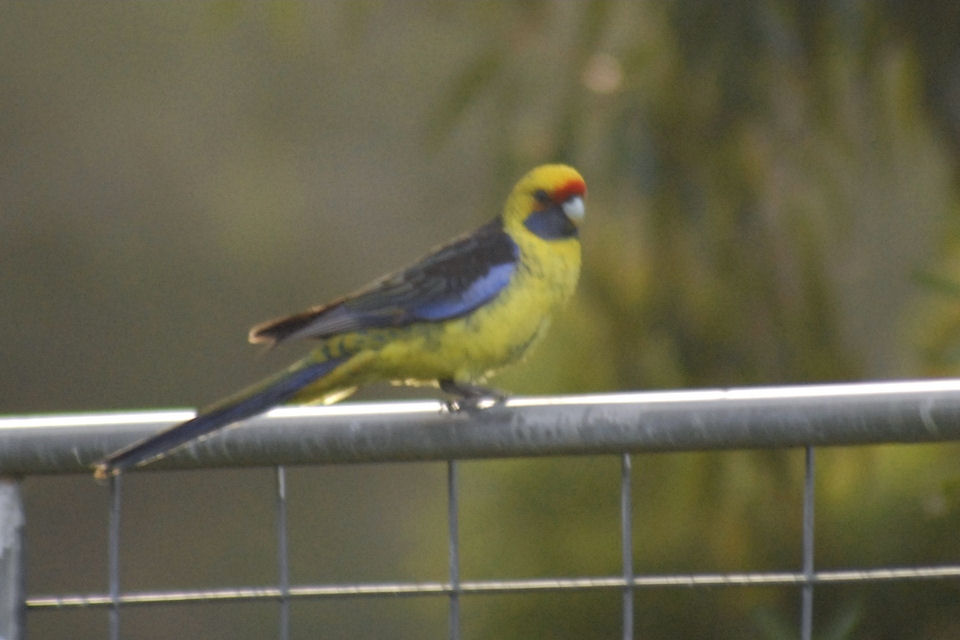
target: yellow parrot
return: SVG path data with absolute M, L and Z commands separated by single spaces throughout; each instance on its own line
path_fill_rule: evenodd
M 573 294 L 579 275 L 582 254 L 577 230 L 584 217 L 585 181 L 575 169 L 559 163 L 536 167 L 519 180 L 507 198 L 502 214 L 483 226 L 440 247 L 407 268 L 384 277 L 351 294 L 297 314 L 257 325 L 249 333 L 250 342 L 273 345 L 293 339 L 308 339 L 317 343 L 308 355 L 280 373 L 200 411 L 197 416 L 110 455 L 94 467 L 99 479 L 148 463 L 193 440 L 284 403 L 333 402 L 348 395 L 361 384 L 384 380 L 415 384 L 432 384 L 462 400 L 460 406 L 473 407 L 481 397 L 503 400 L 502 394 L 480 386 L 493 372 L 517 360 L 544 334 L 552 313 Z

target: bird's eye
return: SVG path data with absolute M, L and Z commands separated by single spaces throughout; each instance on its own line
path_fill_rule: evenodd
M 545 190 L 539 189 L 533 195 L 534 199 L 541 204 L 548 204 L 552 201 L 550 197 Z

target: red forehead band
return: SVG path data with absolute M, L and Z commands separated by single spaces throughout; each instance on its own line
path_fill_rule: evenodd
M 559 187 L 551 192 L 551 199 L 555 202 L 561 203 L 574 196 L 583 196 L 586 192 L 586 186 L 583 180 L 574 178 L 567 181 Z

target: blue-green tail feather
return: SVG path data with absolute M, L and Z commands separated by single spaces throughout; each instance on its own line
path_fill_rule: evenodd
M 341 358 L 295 366 L 253 387 L 228 398 L 202 411 L 195 417 L 112 454 L 96 465 L 98 478 L 113 475 L 159 457 L 187 443 L 228 425 L 263 412 L 289 400 L 305 387 L 326 375 L 346 360 L 347 356 Z

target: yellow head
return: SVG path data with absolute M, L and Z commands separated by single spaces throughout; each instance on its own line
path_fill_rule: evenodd
M 521 225 L 542 239 L 549 240 L 576 237 L 577 227 L 585 215 L 584 200 L 586 185 L 581 175 L 570 166 L 559 164 L 550 164 L 536 167 L 525 175 L 514 187 L 507 200 L 503 214 L 504 224 L 507 229 L 517 229 Z

